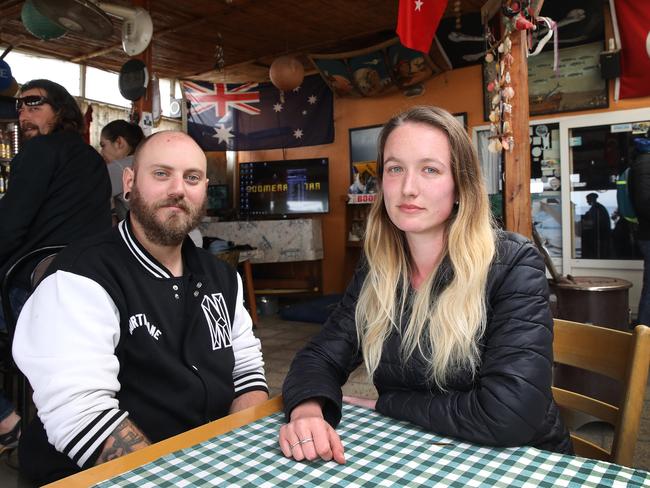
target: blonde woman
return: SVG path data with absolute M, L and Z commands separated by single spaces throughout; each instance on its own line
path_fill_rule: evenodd
M 380 134 L 378 161 L 379 193 L 368 220 L 364 248 L 366 259 L 359 267 L 342 300 L 321 331 L 295 358 L 283 387 L 287 423 L 280 430 L 279 443 L 284 455 L 299 460 L 320 458 L 344 463 L 344 448 L 334 429 L 341 419 L 341 400 L 372 408 L 385 415 L 416 424 L 427 430 L 479 444 L 498 446 L 529 445 L 558 452 L 571 453 L 570 439 L 551 396 L 552 323 L 543 261 L 530 242 L 518 235 L 494 229 L 477 157 L 465 130 L 452 115 L 440 108 L 420 106 L 397 115 L 387 123 Z M 362 361 L 380 394 L 377 401 L 341 396 L 341 385 Z

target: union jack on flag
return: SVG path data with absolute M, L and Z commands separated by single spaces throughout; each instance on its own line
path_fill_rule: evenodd
M 198 114 L 210 109 L 214 109 L 217 117 L 222 117 L 226 115 L 229 107 L 240 110 L 248 114 L 255 115 L 260 114 L 260 108 L 251 105 L 260 101 L 260 92 L 251 90 L 258 87 L 258 83 L 249 83 L 238 85 L 216 84 L 212 84 L 212 88 L 192 82 L 184 82 L 186 98 L 192 103 L 192 109 Z
M 189 102 L 188 119 L 188 133 L 205 151 L 273 149 L 317 145 L 331 143 L 334 137 L 333 118 L 333 94 L 319 75 L 305 77 L 302 84 L 294 90 L 282 93 L 270 83 L 219 84 L 199 81 L 186 81 L 182 83 L 185 99 Z

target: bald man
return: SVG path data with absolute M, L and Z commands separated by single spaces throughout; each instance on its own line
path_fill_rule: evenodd
M 205 155 L 192 139 L 180 132 L 159 132 L 144 141 L 136 152 L 133 167 L 125 170 L 123 181 L 131 212 L 115 229 L 69 246 L 59 254 L 21 313 L 12 349 L 17 363 L 32 384 L 38 415 L 20 439 L 19 455 L 21 472 L 38 484 L 50 482 L 266 400 L 268 393 L 259 341 L 253 336 L 251 319 L 242 304 L 242 281 L 234 269 L 195 246 L 186 234 L 197 225 L 205 209 L 207 185 Z

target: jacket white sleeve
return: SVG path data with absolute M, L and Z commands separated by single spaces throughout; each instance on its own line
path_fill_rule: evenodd
M 129 413 L 120 410 L 115 394 L 121 388 L 118 381 L 119 363 L 114 351 L 120 337 L 119 314 L 112 299 L 100 285 L 90 279 L 64 271 L 57 271 L 42 282 L 27 302 L 20 315 L 13 344 L 13 353 L 16 363 L 30 381 L 34 391 L 34 402 L 51 444 L 83 468 L 93 461 L 92 456 L 115 428 Z
M 233 377 L 236 397 L 250 391 L 259 390 L 268 391 L 264 370 L 264 364 L 262 356 L 260 341 L 253 334 L 251 318 L 243 304 L 242 279 L 237 273 L 237 281 L 238 287 L 234 320 L 232 327 L 232 344 L 235 362 Z

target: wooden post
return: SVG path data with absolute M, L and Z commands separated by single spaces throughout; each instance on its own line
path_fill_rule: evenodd
M 510 151 L 505 151 L 504 170 L 505 183 L 504 188 L 504 203 L 505 225 L 506 229 L 523 235 L 532 238 L 532 223 L 530 185 L 530 163 L 529 117 L 528 70 L 525 31 L 514 31 L 511 35 L 512 46 L 511 53 L 514 59 L 510 68 L 511 84 L 515 94 L 511 117 L 511 124 L 514 140 L 514 148 Z
M 513 31 L 510 36 L 512 42 L 511 53 L 514 59 L 510 69 L 511 85 L 515 93 L 511 120 L 511 124 L 514 140 L 514 148 L 510 151 L 505 151 L 504 166 L 504 221 L 506 229 L 523 235 L 532 239 L 532 210 L 530 190 L 530 174 L 529 103 L 526 31 Z M 532 5 L 535 15 L 539 15 L 545 0 L 532 0 Z

